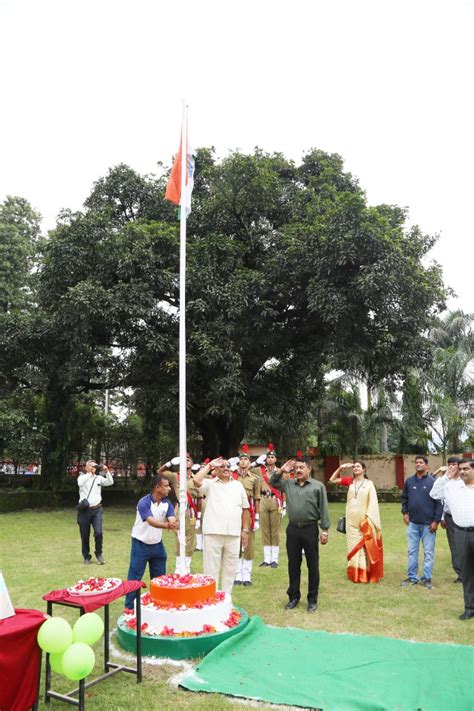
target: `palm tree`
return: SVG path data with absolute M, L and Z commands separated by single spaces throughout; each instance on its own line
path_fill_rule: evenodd
M 362 450 L 366 450 L 367 446 L 365 413 L 362 406 L 359 385 L 356 381 L 343 376 L 334 380 L 327 386 L 326 395 L 321 405 L 319 415 L 319 427 L 318 440 L 321 453 L 328 455 L 336 455 L 350 454 L 355 460 Z
M 423 420 L 432 433 L 430 438 L 436 448 L 443 453 L 444 460 L 448 451 L 459 453 L 463 434 L 467 435 L 473 420 L 474 385 L 473 381 L 474 361 L 474 336 L 472 326 L 474 315 L 459 311 L 449 312 L 445 319 L 437 321 L 430 334 L 433 342 L 434 350 L 433 364 L 430 368 L 417 374 L 422 398 Z

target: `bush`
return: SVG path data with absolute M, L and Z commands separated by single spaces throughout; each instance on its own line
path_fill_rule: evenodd
M 54 492 L 50 491 L 2 491 L 0 497 L 0 513 L 14 512 L 29 509 L 38 509 L 75 508 L 78 502 L 78 488 L 69 490 L 62 490 Z M 110 488 L 104 491 L 103 501 L 105 506 L 135 506 L 138 501 L 143 495 L 147 493 L 147 488 L 133 489 L 123 490 Z

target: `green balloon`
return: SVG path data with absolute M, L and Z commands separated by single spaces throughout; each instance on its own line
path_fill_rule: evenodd
M 78 618 L 73 628 L 73 642 L 82 642 L 86 644 L 92 645 L 102 637 L 104 630 L 104 624 L 102 619 L 97 613 L 86 613 Z
M 59 674 L 63 674 L 62 659 L 63 661 L 63 653 L 60 653 L 56 654 L 51 654 L 50 657 L 50 663 L 52 670 Z
M 95 663 L 95 654 L 91 647 L 84 643 L 80 642 L 75 642 L 64 652 L 62 662 L 63 673 L 68 679 L 77 681 L 83 679 L 91 673 Z
M 41 649 L 50 654 L 60 654 L 66 650 L 72 643 L 72 630 L 70 624 L 62 618 L 58 617 L 51 617 L 45 621 L 38 631 L 37 640 Z

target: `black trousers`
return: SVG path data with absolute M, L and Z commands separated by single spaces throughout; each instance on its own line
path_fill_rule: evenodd
M 474 613 L 474 531 L 468 531 L 455 527 L 456 547 L 460 556 L 462 572 L 462 581 L 464 597 L 464 604 L 466 612 Z
M 454 570 L 458 577 L 462 579 L 462 571 L 460 557 L 459 553 L 458 553 L 456 544 L 455 527 L 451 514 L 445 513 L 446 532 L 451 555 L 452 566 Z
M 81 539 L 82 553 L 84 559 L 90 559 L 90 529 L 92 525 L 94 533 L 95 545 L 95 555 L 102 554 L 103 537 L 102 526 L 102 505 L 94 509 L 87 509 L 84 511 L 78 511 L 77 516 L 77 522 L 79 526 Z
M 308 590 L 307 599 L 308 603 L 317 603 L 319 584 L 319 558 L 318 535 L 318 527 L 316 523 L 301 527 L 295 525 L 290 523 L 287 528 L 286 533 L 286 544 L 288 560 L 289 587 L 287 591 L 289 599 L 300 599 L 301 595 L 300 588 L 302 556 L 304 550 L 308 572 Z

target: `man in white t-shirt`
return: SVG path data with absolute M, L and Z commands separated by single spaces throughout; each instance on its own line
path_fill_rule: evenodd
M 170 491 L 170 483 L 165 477 L 158 475 L 152 479 L 151 488 L 151 493 L 141 498 L 138 503 L 135 522 L 131 533 L 132 539 L 129 571 L 127 576 L 127 580 L 141 580 L 143 576 L 148 562 L 151 579 L 165 574 L 167 555 L 162 539 L 163 529 L 178 531 L 179 523 L 176 519 L 173 506 L 167 497 Z M 128 610 L 132 608 L 136 593 L 132 592 L 126 596 L 125 606 Z
M 234 582 L 242 540 L 242 550 L 247 546 L 250 523 L 249 504 L 245 490 L 241 483 L 233 479 L 229 464 L 225 459 L 219 457 L 203 467 L 193 477 L 195 484 L 206 497 L 206 507 L 202 522 L 203 542 L 204 573 L 215 578 L 219 589 L 230 593 Z M 215 478 L 209 479 L 205 478 L 211 470 Z M 219 576 L 221 576 L 221 584 L 219 587 Z
M 436 481 L 430 492 L 432 499 L 445 501 L 448 505 L 455 525 L 456 548 L 459 552 L 461 565 L 465 611 L 458 618 L 462 620 L 474 619 L 474 461 L 461 460 L 458 465 L 450 465 L 444 475 Z M 458 469 L 462 482 L 461 486 L 455 477 Z

